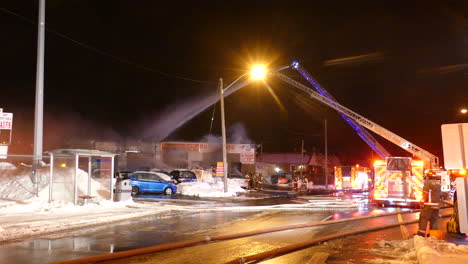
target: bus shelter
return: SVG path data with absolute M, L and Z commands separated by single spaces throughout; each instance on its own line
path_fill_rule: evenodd
M 84 204 L 87 199 L 98 197 L 101 199 L 107 199 L 113 202 L 114 177 L 115 157 L 117 154 L 98 150 L 76 149 L 58 149 L 47 152 L 50 156 L 49 198 L 49 201 L 56 200 L 60 200 L 72 202 L 77 206 L 79 199 L 83 199 Z

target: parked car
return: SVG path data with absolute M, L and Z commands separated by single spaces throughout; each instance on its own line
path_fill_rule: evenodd
M 117 180 L 121 180 L 128 179 L 129 178 L 129 174 L 133 173 L 131 172 L 133 171 L 119 171 L 115 172 L 115 178 L 119 179 Z
M 197 181 L 197 179 L 196 175 L 193 171 L 186 169 L 175 169 L 177 170 L 173 170 L 169 173 L 177 183 L 188 182 L 193 182 Z
M 149 170 L 149 171 L 157 173 L 161 178 L 169 182 L 176 183 L 178 182 L 173 178 L 173 176 L 166 171 L 165 170 L 157 169 L 153 169 L 155 168 Z
M 143 171 L 137 171 L 129 174 L 129 179 L 131 180 L 130 184 L 132 187 L 132 195 L 135 195 L 139 193 L 148 192 L 158 192 L 163 193 L 167 195 L 171 195 L 177 191 L 177 187 L 171 182 L 166 180 L 160 176 L 165 175 L 157 172 Z
M 248 187 L 248 181 L 245 176 L 237 174 L 232 174 L 228 175 L 228 178 L 237 182 L 242 188 L 247 189 Z

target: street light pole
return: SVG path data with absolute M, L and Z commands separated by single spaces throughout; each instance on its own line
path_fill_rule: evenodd
M 44 46 L 45 24 L 45 0 L 39 0 L 38 36 L 37 57 L 36 82 L 35 113 L 34 138 L 33 163 L 32 170 L 32 180 L 33 182 L 35 195 L 38 196 L 39 179 L 39 175 L 38 169 L 39 165 L 42 160 L 43 142 L 43 110 L 44 78 Z
M 327 137 L 327 120 L 325 117 L 324 122 L 324 169 L 325 179 L 326 189 L 328 189 L 328 154 Z
M 224 101 L 224 97 L 223 80 L 221 77 L 219 80 L 220 107 L 221 109 L 221 116 L 222 136 L 222 144 L 223 164 L 223 176 L 224 192 L 226 193 L 228 192 L 227 177 L 228 170 L 227 157 L 227 152 L 226 135 L 225 120 Z
M 241 79 L 250 73 L 246 72 L 233 81 L 228 86 L 224 88 L 223 81 L 222 77 L 219 80 L 219 89 L 220 101 L 221 115 L 222 137 L 222 142 L 223 164 L 223 174 L 224 192 L 227 193 L 228 191 L 227 179 L 229 168 L 227 158 L 227 150 L 226 135 L 224 103 L 224 96 L 225 92 Z M 259 65 L 261 64 L 253 66 L 250 72 L 251 78 L 253 80 L 262 80 L 266 76 L 267 72 L 265 65 Z

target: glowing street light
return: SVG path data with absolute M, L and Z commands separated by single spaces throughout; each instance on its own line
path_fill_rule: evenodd
M 257 65 L 253 65 L 251 69 L 250 74 L 252 80 L 264 80 L 267 74 L 267 67 L 263 64 L 255 64 Z
M 466 108 L 462 108 L 460 111 L 460 113 L 465 114 L 467 114 L 468 113 L 468 109 Z
M 263 64 L 257 64 L 253 65 L 250 72 L 245 73 L 236 79 L 225 88 L 223 86 L 223 80 L 221 77 L 219 80 L 220 105 L 221 111 L 222 140 L 223 167 L 223 175 L 224 193 L 228 192 L 227 177 L 228 172 L 227 153 L 226 133 L 225 122 L 224 99 L 224 94 L 230 87 L 241 79 L 245 76 L 250 73 L 251 80 L 264 80 L 268 72 L 267 67 Z

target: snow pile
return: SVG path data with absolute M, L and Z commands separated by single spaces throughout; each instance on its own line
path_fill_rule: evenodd
M 6 162 L 0 162 L 0 172 L 1 170 L 3 175 L 3 171 L 5 171 L 16 170 L 16 166 L 13 165 L 13 164 Z
M 240 187 L 239 183 L 232 179 L 228 179 L 228 192 L 224 192 L 224 186 L 223 181 L 203 182 L 196 182 L 182 183 L 178 185 L 178 192 L 184 195 L 204 197 L 230 197 L 237 196 L 241 192 L 246 192 L 246 190 Z
M 62 213 L 79 212 L 85 210 L 96 209 L 119 208 L 127 207 L 129 205 L 133 205 L 134 203 L 132 199 L 126 201 L 116 202 L 112 202 L 108 200 L 102 200 L 95 203 L 90 203 L 83 206 L 75 205 L 71 202 L 60 200 L 55 200 L 49 203 L 48 201 L 41 200 L 40 198 L 37 198 L 18 204 L 11 204 L 1 207 L 1 213 L 7 215 L 7 214 L 30 213 Z
M 17 168 L 10 163 L 2 162 L 0 165 L 0 199 L 11 201 L 18 201 L 24 203 L 28 203 L 35 200 L 48 201 L 49 197 L 49 168 L 40 170 L 39 189 L 38 197 L 35 196 L 34 185 L 31 179 L 31 168 Z M 52 199 L 58 201 L 73 201 L 73 196 L 74 190 L 73 185 L 74 171 L 70 169 L 59 169 L 54 172 L 53 179 L 53 184 Z M 92 178 L 91 181 L 91 195 L 96 196 L 95 201 L 99 201 L 110 197 L 110 191 L 100 182 Z M 78 169 L 77 179 L 78 185 L 78 195 L 88 194 L 88 175 L 85 171 Z
M 369 259 L 365 261 L 369 263 L 379 264 L 383 263 L 400 264 L 417 264 L 416 252 L 414 246 L 413 239 L 408 239 L 406 240 L 381 240 L 376 243 L 376 248 L 369 250 L 376 255 L 382 256 L 385 258 Z
M 415 237 L 405 240 L 396 240 L 392 241 L 386 240 L 381 240 L 376 243 L 376 248 L 369 250 L 374 254 L 385 257 L 380 259 L 371 259 L 365 261 L 367 262 L 377 264 L 383 263 L 402 264 L 464 264 L 468 263 L 468 246 L 462 245 L 457 245 L 433 238 L 426 238 L 419 236 L 413 236 Z
M 457 245 L 443 241 L 432 238 L 425 238 L 418 236 L 414 236 L 414 245 L 419 263 L 424 264 L 428 263 L 433 264 L 464 264 L 468 263 L 468 246 L 464 245 Z
M 198 183 L 199 182 L 206 182 L 213 183 L 215 182 L 215 178 L 214 178 L 212 173 L 211 172 L 199 169 L 194 169 L 192 170 L 196 175 Z

